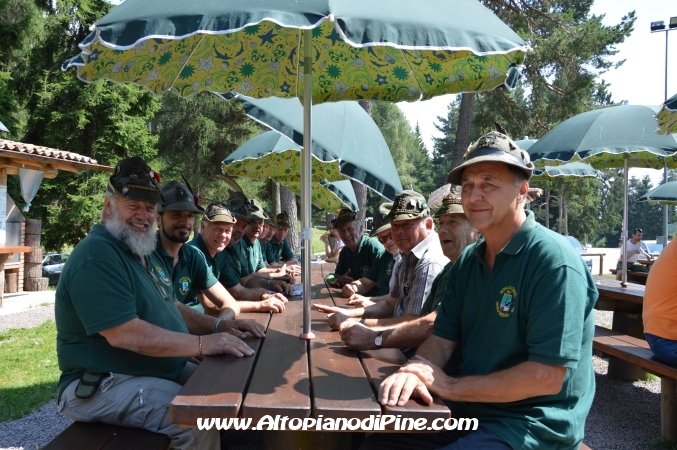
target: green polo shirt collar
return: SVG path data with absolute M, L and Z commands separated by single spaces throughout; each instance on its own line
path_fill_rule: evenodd
M 499 253 L 503 253 L 509 255 L 516 255 L 523 249 L 527 242 L 536 225 L 535 217 L 532 211 L 525 211 L 527 215 L 526 219 L 515 234 L 508 243 Z M 473 250 L 473 254 L 481 263 L 484 267 L 484 257 L 486 246 L 486 242 L 483 234 L 476 243 Z
M 355 252 L 354 251 L 353 253 L 347 245 L 345 246 L 347 250 L 351 252 L 353 254 L 359 254 L 362 248 L 365 243 L 367 238 L 363 235 L 361 238 L 359 243 Z

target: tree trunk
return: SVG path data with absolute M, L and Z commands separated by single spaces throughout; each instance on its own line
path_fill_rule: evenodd
M 276 217 L 281 211 L 281 204 L 280 187 L 280 183 L 271 181 L 271 202 L 272 214 Z
M 288 213 L 291 227 L 287 236 L 286 239 L 290 245 L 295 254 L 299 252 L 299 233 L 298 218 L 296 200 L 296 195 L 288 189 L 288 187 L 284 185 L 280 185 L 280 204 L 282 211 L 286 211 Z
M 364 221 L 366 216 L 367 190 L 367 187 L 361 183 L 352 179 L 351 183 L 355 192 L 356 198 L 358 205 L 357 217 L 364 225 Z M 371 101 L 365 100 L 359 100 L 360 105 L 371 117 L 372 113 L 372 105 Z
M 453 149 L 451 170 L 452 169 L 462 164 L 464 155 L 470 143 L 470 133 L 472 122 L 474 107 L 475 93 L 465 93 L 461 95 L 461 99 L 457 129 L 456 134 L 456 138 Z
M 563 199 L 562 197 L 563 208 L 564 210 L 564 235 L 567 236 L 569 235 L 568 230 L 568 212 L 564 197 Z
M 546 228 L 550 229 L 550 216 L 549 212 L 550 204 L 550 189 L 545 189 L 544 204 L 544 209 L 545 213 L 544 224 Z
M 561 235 L 563 228 L 563 198 L 561 194 L 557 197 L 558 201 L 558 213 L 557 230 Z
M 361 183 L 351 179 L 351 183 L 353 187 L 358 204 L 357 218 L 364 224 L 366 213 L 367 187 Z
M 24 283 L 24 291 L 43 291 L 47 289 L 49 279 L 45 277 L 41 277 L 39 278 L 25 278 Z

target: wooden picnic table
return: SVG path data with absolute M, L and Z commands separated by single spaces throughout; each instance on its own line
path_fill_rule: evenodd
M 636 261 L 637 263 L 645 265 L 649 267 L 649 268 L 655 263 L 656 259 L 655 257 L 654 259 L 648 260 L 643 259 L 639 259 Z
M 612 330 L 640 339 L 645 339 L 642 318 L 642 309 L 645 286 L 640 284 L 628 282 L 626 287 L 622 287 L 619 281 L 595 276 L 595 283 L 600 295 L 594 309 L 600 310 L 613 311 Z M 610 358 L 609 363 L 608 376 L 626 381 L 633 381 L 647 378 L 647 373 L 638 366 L 615 358 Z
M 264 416 L 286 416 L 290 418 L 361 419 L 387 414 L 400 415 L 404 418 L 449 418 L 452 414 L 439 398 L 429 407 L 416 400 L 411 400 L 403 407 L 384 407 L 379 404 L 376 397 L 380 383 L 407 360 L 398 349 L 385 349 L 359 353 L 345 346 L 337 333 L 329 327 L 326 315 L 313 309 L 311 313 L 311 327 L 317 338 L 309 342 L 298 338 L 302 328 L 302 301 L 298 298 L 291 298 L 282 314 L 242 314 L 240 318 L 253 320 L 267 327 L 265 340 L 246 337 L 245 342 L 257 352 L 253 357 L 207 356 L 171 403 L 170 420 L 185 427 L 196 427 L 198 418 L 238 418 L 252 419 L 252 428 Z M 334 445 L 346 445 L 351 433 L 333 433 L 318 431 L 265 431 L 264 440 L 275 443 L 275 448 L 327 448 L 329 440 Z M 333 271 L 334 264 L 312 264 L 311 287 L 315 297 L 312 301 L 328 304 L 336 304 L 324 282 L 323 275 Z
M 595 256 L 599 257 L 599 275 L 603 275 L 603 257 L 607 254 L 605 253 L 589 253 L 585 252 L 587 253 L 582 253 L 581 256 Z

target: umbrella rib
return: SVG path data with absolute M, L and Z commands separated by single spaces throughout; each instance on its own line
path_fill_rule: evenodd
M 202 35 L 198 41 L 197 40 L 196 44 L 191 51 L 189 56 L 186 58 L 184 63 L 181 67 L 177 72 L 176 76 L 172 81 L 170 87 L 170 88 L 174 87 L 175 82 L 176 82 L 183 70 L 191 59 L 193 55 L 196 50 L 200 45 L 204 39 L 206 35 Z

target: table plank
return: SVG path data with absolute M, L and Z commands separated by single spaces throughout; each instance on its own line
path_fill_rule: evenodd
M 242 406 L 242 417 L 249 418 L 256 422 L 265 415 L 285 415 L 291 418 L 304 418 L 310 416 L 311 407 L 307 351 L 307 342 L 298 337 L 302 330 L 302 301 L 290 300 L 284 313 L 272 316 L 264 342 L 261 349 L 255 370 Z
M 312 329 L 316 337 L 310 344 L 310 363 L 314 402 L 314 413 L 316 417 L 320 416 L 336 418 L 367 418 L 371 415 L 381 415 L 381 409 L 356 352 L 344 345 L 339 336 L 338 332 L 331 330 L 327 323 L 326 315 L 312 308 L 311 313 L 311 319 Z M 317 299 L 324 303 L 331 304 L 331 298 L 327 289 L 323 282 L 313 286 L 313 290 L 318 293 Z
M 243 399 L 246 386 L 253 371 L 262 341 L 248 333 L 244 342 L 257 352 L 251 357 L 238 358 L 232 355 L 214 356 L 206 356 L 195 372 L 179 392 L 170 405 L 170 421 L 181 426 L 195 428 L 199 417 L 213 417 L 228 418 L 237 417 Z M 237 318 L 253 321 L 267 327 L 272 315 L 265 313 L 243 313 Z
M 381 383 L 389 376 L 398 370 L 401 365 L 408 361 L 399 349 L 389 348 L 384 348 L 376 350 L 362 351 L 359 354 L 366 373 L 377 393 Z M 383 406 L 383 414 L 400 415 L 404 418 L 408 417 L 413 418 L 426 418 L 429 422 L 436 418 L 447 418 L 451 417 L 451 413 L 449 409 L 439 397 L 434 397 L 434 403 L 429 406 L 417 399 L 410 399 L 405 406 Z M 392 428 L 395 424 L 390 424 L 386 428 Z
M 596 286 L 598 290 L 600 299 L 611 300 L 618 300 L 640 304 L 642 305 L 645 288 L 645 286 L 633 283 L 627 283 L 627 287 L 622 287 L 619 280 L 611 280 L 604 278 L 595 276 L 594 278 Z

